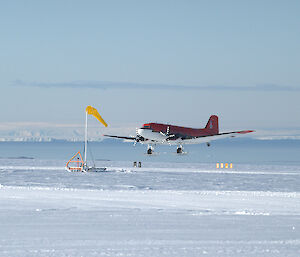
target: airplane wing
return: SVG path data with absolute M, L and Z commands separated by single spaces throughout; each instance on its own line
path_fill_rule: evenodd
M 139 135 L 138 135 L 135 137 L 120 136 L 110 135 L 102 135 L 104 136 L 113 138 L 124 139 L 125 143 L 127 141 L 125 140 L 130 140 L 138 142 L 144 144 L 142 143 L 147 143 L 151 142 L 152 143 L 156 143 L 156 141 L 154 140 L 148 139 L 143 137 Z
M 224 136 L 229 136 L 234 137 L 236 133 L 237 134 L 245 134 L 250 133 L 255 131 L 253 130 L 246 130 L 242 131 L 238 131 L 230 132 L 221 133 L 213 135 L 209 135 L 194 137 L 195 138 L 209 137 Z
M 255 131 L 252 130 L 246 130 L 242 131 L 238 131 L 221 133 L 213 135 L 206 135 L 194 137 L 184 138 L 173 138 L 175 139 L 174 144 L 175 144 L 178 139 L 182 141 L 182 143 L 189 144 L 207 143 L 214 140 L 226 138 L 230 137 L 234 137 L 240 135 L 250 133 Z M 172 143 L 172 139 L 170 138 L 168 142 L 171 143 Z
M 169 141 L 182 140 L 184 141 L 187 140 L 191 140 L 203 138 L 218 138 L 223 137 L 221 138 L 230 137 L 235 137 L 236 134 L 245 134 L 250 133 L 255 131 L 252 130 L 246 130 L 242 131 L 238 131 L 221 133 L 217 134 L 209 135 L 193 136 L 189 136 L 177 134 L 171 135 L 165 140 Z
M 243 130 L 245 131 L 240 131 L 228 132 L 211 135 L 207 135 L 197 136 L 195 137 L 182 135 L 178 134 L 174 134 L 170 135 L 164 140 L 163 141 L 159 140 L 148 139 L 141 136 L 137 137 L 120 136 L 110 135 L 102 135 L 108 137 L 134 141 L 142 143 L 148 143 L 149 141 L 153 143 L 164 144 L 179 144 L 177 143 L 192 144 L 205 143 L 209 142 L 213 140 L 225 138 L 230 137 L 234 137 L 240 134 L 245 134 L 250 133 L 255 131 L 252 130 Z
M 107 135 L 103 135 L 103 136 L 115 138 L 121 139 L 132 140 L 136 140 L 136 137 L 131 137 L 121 136 Z

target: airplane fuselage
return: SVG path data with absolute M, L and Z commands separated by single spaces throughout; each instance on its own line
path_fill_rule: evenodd
M 190 143 L 186 141 L 195 140 L 195 138 L 210 136 L 218 134 L 218 131 L 210 129 L 199 129 L 184 127 L 158 123 L 147 123 L 141 128 L 137 130 L 138 135 L 151 141 L 162 143 L 167 141 L 170 144 L 176 144 L 181 143 L 184 139 L 185 143 Z
M 137 132 L 139 136 L 150 140 L 151 141 L 162 143 L 168 142 L 170 144 L 179 144 L 184 141 L 186 143 L 199 143 L 197 139 L 201 138 L 201 142 L 208 142 L 202 139 L 206 137 L 210 137 L 219 133 L 218 121 L 218 117 L 216 115 L 212 115 L 209 120 L 205 128 L 199 129 L 172 125 L 159 123 L 150 123 L 144 124 L 142 128 L 138 129 Z
M 177 153 L 182 153 L 182 145 L 187 144 L 192 144 L 207 143 L 208 147 L 210 145 L 210 141 L 223 138 L 229 137 L 233 137 L 237 135 L 250 133 L 254 130 L 248 130 L 238 131 L 219 133 L 218 116 L 214 115 L 211 115 L 205 127 L 203 128 L 192 128 L 172 125 L 160 123 L 148 123 L 144 124 L 141 128 L 137 129 L 137 137 L 131 137 L 121 136 L 105 135 L 114 138 L 119 138 L 127 140 L 133 140 L 140 143 L 144 144 L 148 144 L 148 148 L 147 153 L 152 154 L 153 149 L 152 145 L 159 144 L 164 144 L 177 145 Z

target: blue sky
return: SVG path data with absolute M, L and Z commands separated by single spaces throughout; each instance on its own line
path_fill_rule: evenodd
M 124 126 L 154 121 L 197 127 L 204 126 L 211 114 L 219 115 L 222 129 L 300 129 L 299 109 L 300 83 L 299 69 L 300 65 L 300 1 L 294 1 L 32 1 L 0 1 L 0 86 L 2 98 L 1 103 L 0 122 L 48 122 L 54 124 L 75 124 L 83 122 L 85 106 L 91 105 L 97 108 L 110 126 Z

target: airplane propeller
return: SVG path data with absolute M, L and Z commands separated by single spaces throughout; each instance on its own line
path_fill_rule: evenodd
M 146 139 L 138 133 L 138 128 L 136 128 L 136 136 L 131 138 L 133 140 L 134 140 L 133 146 L 134 144 L 134 146 L 139 142 L 147 141 L 147 139 Z
M 166 132 L 167 133 L 165 133 L 161 131 L 160 130 L 160 134 L 162 134 L 164 136 L 169 137 L 170 128 L 168 125 Z
M 174 134 L 170 134 L 170 126 L 168 126 L 166 132 L 167 133 L 165 133 L 161 131 L 160 130 L 160 134 L 161 134 L 167 138 L 164 140 L 163 141 L 164 143 L 169 141 L 171 138 L 172 138 L 176 136 Z
M 138 128 L 136 128 L 136 136 L 134 141 L 133 146 L 137 146 L 136 145 L 138 141 L 137 139 L 138 137 Z

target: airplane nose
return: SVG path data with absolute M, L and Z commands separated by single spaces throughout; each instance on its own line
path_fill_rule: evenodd
M 137 131 L 137 134 L 142 136 L 144 130 L 141 128 L 140 127 Z

